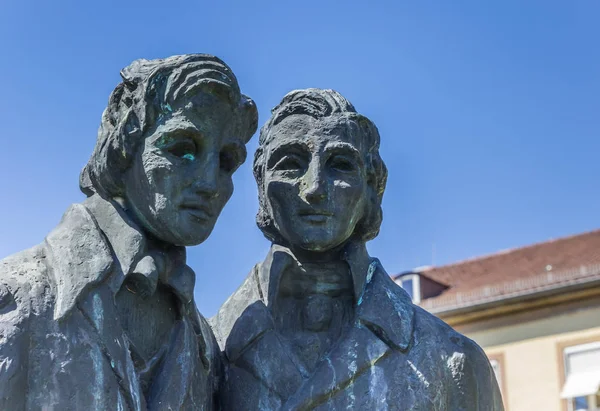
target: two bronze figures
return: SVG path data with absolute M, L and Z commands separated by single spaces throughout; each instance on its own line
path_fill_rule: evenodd
M 193 297 L 195 274 L 186 264 L 185 247 L 202 243 L 209 236 L 220 213 L 233 192 L 232 175 L 247 156 L 245 145 L 258 128 L 255 102 L 242 94 L 232 70 L 217 57 L 206 55 L 187 55 L 158 60 L 137 60 L 121 72 L 123 80 L 112 93 L 100 127 L 95 150 L 81 175 L 80 186 L 88 199 L 69 208 L 58 225 L 41 244 L 0 261 L 0 410 L 343 410 L 503 410 L 495 375 L 483 351 L 476 344 L 412 303 L 408 295 L 390 279 L 377 259 L 369 256 L 364 243 L 377 236 L 382 219 L 381 203 L 388 173 L 379 153 L 380 136 L 375 125 L 336 91 L 319 89 L 293 90 L 283 98 L 261 130 L 253 167 L 259 194 L 258 226 L 273 245 L 265 259 L 255 266 L 241 286 L 209 321 L 198 313 Z

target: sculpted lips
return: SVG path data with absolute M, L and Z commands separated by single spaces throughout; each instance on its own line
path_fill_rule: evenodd
M 188 213 L 197 220 L 203 221 L 210 220 L 213 216 L 212 209 L 199 201 L 187 201 L 180 204 L 180 209 Z
M 329 218 L 333 216 L 332 212 L 326 210 L 312 209 L 299 210 L 298 214 L 301 219 L 307 222 L 317 224 L 322 224 L 326 222 Z

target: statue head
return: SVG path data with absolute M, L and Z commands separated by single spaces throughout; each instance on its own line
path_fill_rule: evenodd
M 150 235 L 164 242 L 177 245 L 195 245 L 205 240 L 212 230 L 221 211 L 233 192 L 232 174 L 246 159 L 245 145 L 257 129 L 257 111 L 253 100 L 241 94 L 236 78 L 230 68 L 221 60 L 211 55 L 193 54 L 154 60 L 137 60 L 121 71 L 122 81 L 111 94 L 108 105 L 103 114 L 96 145 L 91 158 L 81 173 L 80 188 L 89 196 L 96 194 L 108 199 L 120 199 L 128 214 Z
M 387 177 L 387 169 L 379 154 L 380 137 L 376 126 L 365 116 L 358 114 L 350 102 L 334 90 L 306 89 L 289 92 L 272 111 L 272 115 L 260 132 L 259 147 L 254 158 L 254 174 L 258 184 L 259 200 L 258 225 L 269 240 L 303 250 L 321 252 L 331 250 L 346 243 L 351 239 L 364 242 L 374 238 L 378 234 L 382 218 L 381 203 Z

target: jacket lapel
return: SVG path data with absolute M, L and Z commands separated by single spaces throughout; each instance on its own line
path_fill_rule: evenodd
M 407 351 L 412 340 L 414 321 L 414 306 L 408 294 L 392 280 L 382 267 L 378 260 L 374 259 L 374 273 L 368 275 L 362 298 L 357 305 L 357 318 L 360 323 L 368 328 L 379 338 L 391 347 L 401 351 Z
M 390 347 L 378 338 L 366 327 L 359 325 L 352 328 L 344 339 L 331 353 L 326 356 L 311 376 L 285 404 L 283 409 L 290 410 L 311 409 L 325 403 L 333 396 L 349 387 L 357 376 L 363 373 L 393 352 Z
M 257 301 L 248 306 L 234 326 L 227 341 L 226 353 L 232 367 L 239 367 L 250 373 L 281 398 L 287 398 L 300 386 L 303 380 L 301 373 L 288 354 L 290 351 L 280 339 L 275 329 L 271 315 L 262 301 Z
M 145 409 L 145 401 L 140 389 L 140 384 L 129 350 L 129 343 L 119 322 L 111 291 L 108 287 L 103 286 L 92 289 L 78 305 L 82 313 L 95 332 L 96 342 L 100 347 L 105 360 L 110 366 L 130 408 L 134 410 L 140 410 Z
M 60 322 L 68 321 L 72 310 L 76 307 L 80 310 L 91 329 L 94 342 L 99 345 L 104 361 L 108 362 L 123 393 L 131 409 L 140 411 L 144 406 L 144 400 L 140 394 L 139 383 L 129 352 L 129 346 L 117 316 L 112 290 L 108 287 L 100 284 L 107 276 L 115 265 L 110 250 L 95 222 L 85 207 L 76 203 L 65 214 L 60 225 L 47 236 L 46 242 L 56 287 L 57 294 L 54 312 L 54 318 Z
M 164 355 L 160 368 L 149 391 L 151 395 L 148 399 L 148 410 L 159 410 L 163 409 L 176 410 L 182 409 L 184 402 L 188 396 L 191 380 L 198 380 L 199 376 L 193 374 L 205 369 L 200 365 L 200 355 L 193 328 L 189 322 L 188 318 L 184 318 L 174 329 L 168 351 Z
M 56 300 L 54 310 L 54 319 L 59 320 L 68 315 L 69 311 L 75 306 L 85 290 L 103 281 L 110 272 L 114 264 L 110 249 L 86 208 L 80 204 L 73 204 L 65 213 L 59 225 L 46 237 L 45 241 L 56 288 Z

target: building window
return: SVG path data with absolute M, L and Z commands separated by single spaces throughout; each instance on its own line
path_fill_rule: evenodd
M 578 411 L 588 411 L 590 410 L 595 411 L 600 410 L 600 394 L 589 396 L 583 396 L 577 397 L 570 399 L 569 404 L 569 410 Z
M 504 402 L 507 401 L 505 389 L 504 374 L 505 370 L 504 369 L 504 357 L 502 353 L 496 354 L 490 354 L 488 358 L 492 367 L 498 386 Z
M 600 342 L 594 342 L 570 347 L 566 347 L 563 351 L 566 380 L 560 396 L 568 401 L 568 411 L 600 411 Z
M 409 295 L 414 303 L 418 303 L 421 301 L 420 284 L 420 278 L 418 274 L 407 274 L 409 275 L 404 275 L 396 279 L 396 283 L 402 287 Z
M 501 377 L 502 377 L 501 374 L 500 364 L 498 360 L 496 359 L 490 359 L 490 363 L 494 372 L 494 374 L 499 385 L 502 380 Z

